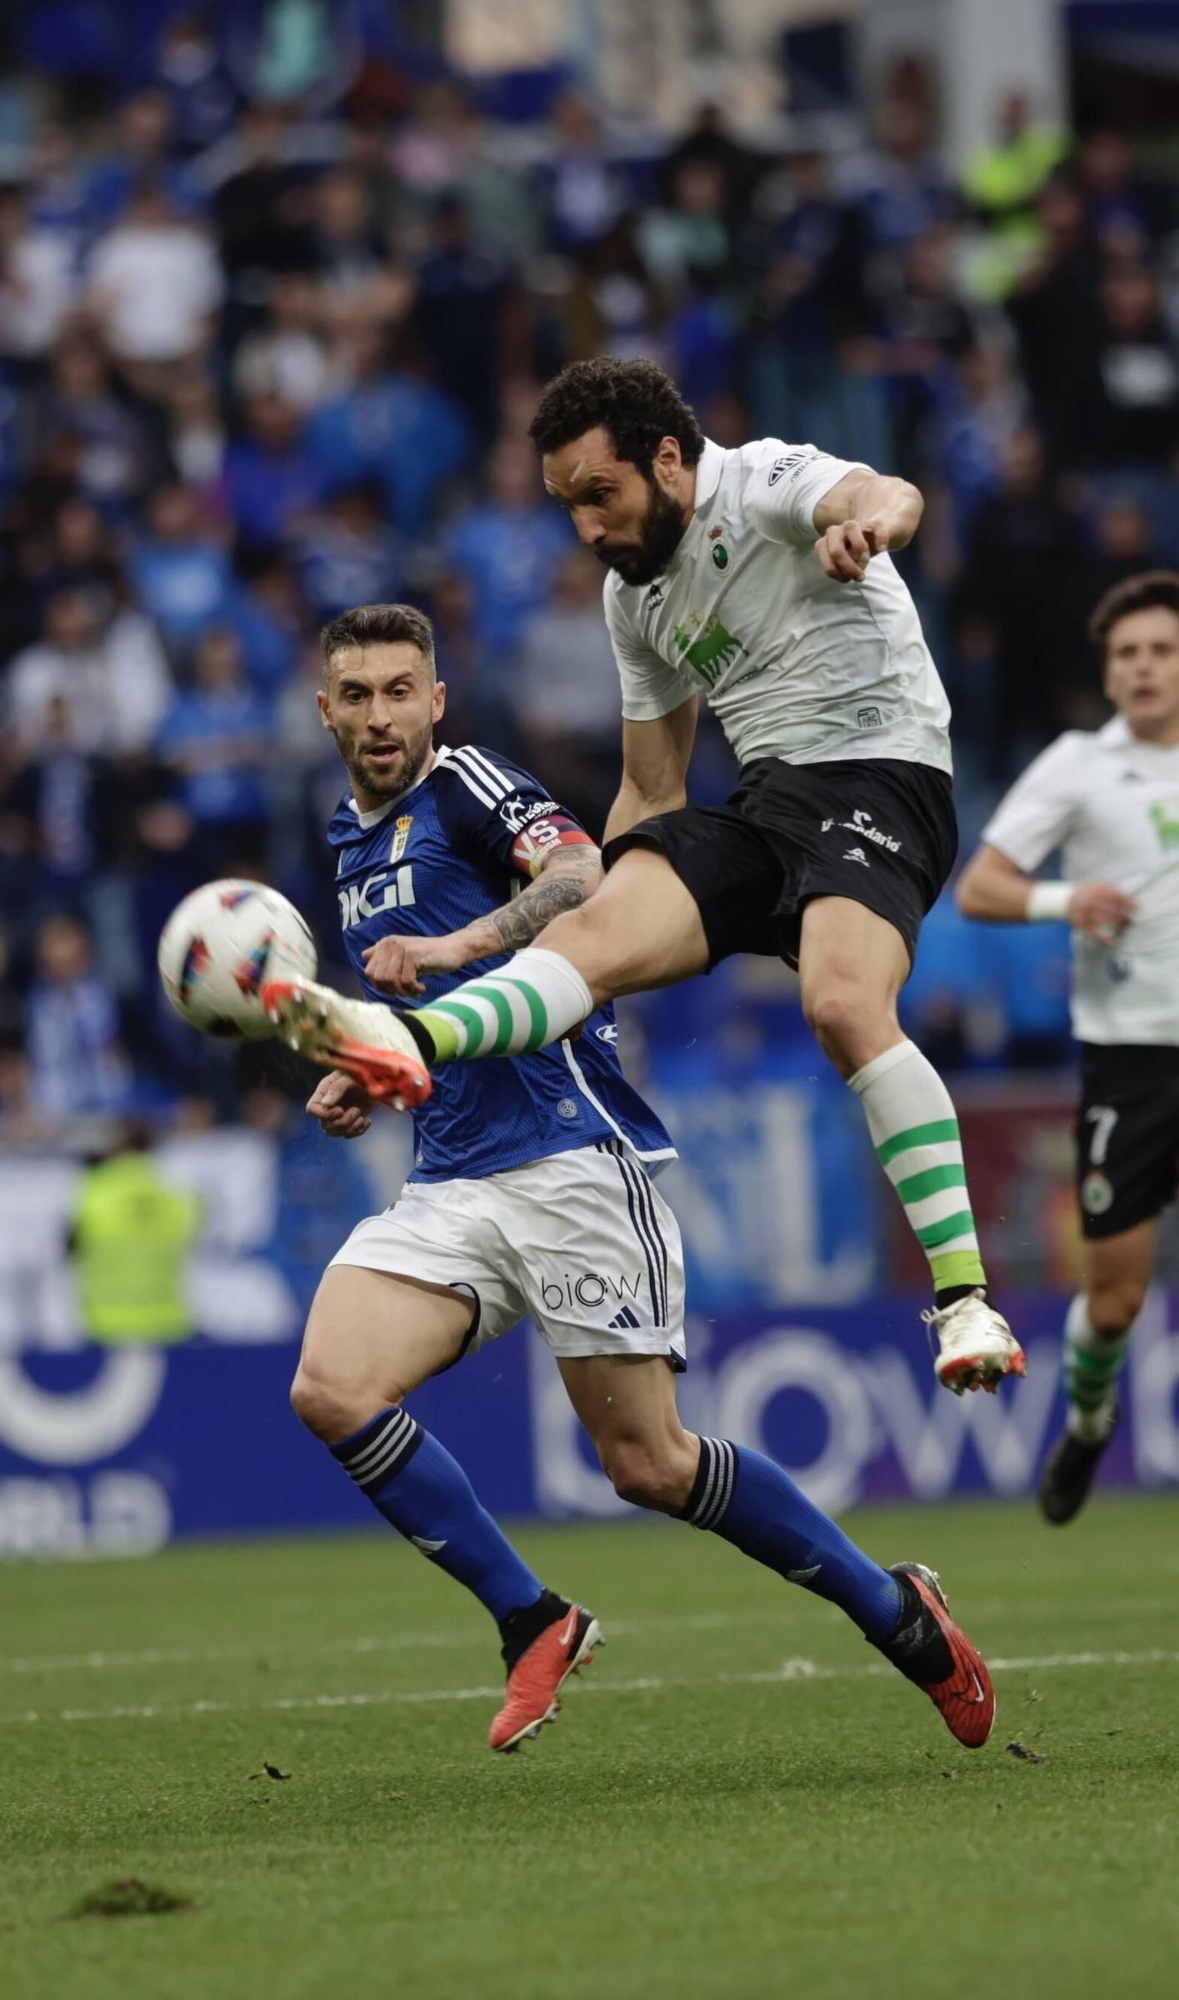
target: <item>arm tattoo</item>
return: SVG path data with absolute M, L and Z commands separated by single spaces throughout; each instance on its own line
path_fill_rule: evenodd
M 549 862 L 539 877 L 511 902 L 489 915 L 487 919 L 505 951 L 515 951 L 527 946 L 557 915 L 580 906 L 596 886 L 600 865 L 598 850 L 586 847 L 569 850 L 557 860 Z

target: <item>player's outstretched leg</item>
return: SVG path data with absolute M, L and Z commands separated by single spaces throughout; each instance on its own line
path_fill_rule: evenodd
M 472 1311 L 470 1298 L 353 1266 L 332 1266 L 325 1275 L 309 1319 L 302 1357 L 292 1388 L 293 1407 L 386 1521 L 435 1565 L 471 1591 L 497 1622 L 508 1680 L 508 1700 L 492 1726 L 491 1748 L 511 1751 L 557 1715 L 562 1681 L 588 1662 L 603 1637 L 594 1614 L 548 1589 L 525 1563 L 481 1504 L 459 1462 L 402 1407 L 403 1395 L 460 1354 Z
M 968 1748 L 982 1747 L 994 1725 L 995 1701 L 991 1679 L 982 1656 L 951 1619 L 935 1573 L 919 1564 L 903 1563 L 883 1570 L 854 1545 L 839 1527 L 808 1500 L 783 1469 L 760 1453 L 720 1439 L 701 1438 L 699 1468 L 682 1516 L 696 1526 L 709 1529 L 784 1576 L 839 1605 L 888 1661 L 929 1696 L 957 1740 Z
M 576 1031 L 599 1005 L 618 996 L 682 981 L 706 970 L 709 960 L 708 947 L 696 902 L 662 855 L 646 851 L 624 853 L 596 893 L 579 908 L 558 916 L 541 932 L 536 943 L 519 952 L 496 970 L 460 985 L 442 999 L 403 1016 L 431 1062 L 529 1054 Z
M 886 1570 L 871 1559 L 766 1455 L 724 1439 L 694 1436 L 679 1423 L 671 1373 L 663 1359 L 601 1356 L 559 1363 L 568 1392 L 618 1493 L 632 1503 L 670 1514 L 717 1535 L 785 1579 L 839 1606 L 886 1659 L 927 1693 L 960 1743 L 978 1748 L 986 1739 L 994 1720 L 994 1692 L 982 1657 L 950 1618 L 933 1572 L 911 1563 Z
M 300 979 L 265 983 L 261 1001 L 281 1040 L 299 1053 L 328 1070 L 338 1069 L 359 1083 L 370 1098 L 400 1110 L 414 1110 L 431 1095 L 432 1085 L 418 1042 L 388 1005 L 351 999 L 315 981 Z
M 897 997 L 909 971 L 909 953 L 898 930 L 877 913 L 844 897 L 827 896 L 808 904 L 802 924 L 800 962 L 804 1011 L 825 1053 L 862 1102 L 876 1156 L 902 1203 L 908 1221 L 928 1261 L 935 1294 L 935 1308 L 924 1317 L 939 1343 L 934 1365 L 938 1381 L 956 1393 L 981 1387 L 993 1391 L 1003 1375 L 1025 1373 L 1025 1356 L 1005 1320 L 990 1303 L 968 1189 L 957 1115 L 944 1082 L 920 1050 L 902 1034 L 896 1011 Z

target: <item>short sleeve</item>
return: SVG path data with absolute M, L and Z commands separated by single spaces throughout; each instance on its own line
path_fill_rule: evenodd
M 680 707 L 698 691 L 687 671 L 667 662 L 635 633 L 608 580 L 603 601 L 606 621 L 622 687 L 622 714 L 627 721 L 656 720 Z
M 995 848 L 1025 872 L 1035 872 L 1050 853 L 1061 846 L 1070 831 L 1076 803 L 1076 737 L 1071 734 L 1058 739 L 1037 757 L 1007 794 L 982 832 L 983 843 Z
M 810 546 L 816 538 L 814 511 L 819 502 L 850 472 L 871 470 L 860 462 L 847 461 L 824 452 L 814 445 L 786 445 L 772 439 L 763 442 L 747 476 L 744 499 L 747 517 L 758 532 L 771 541 Z
M 479 865 L 534 878 L 557 846 L 596 845 L 575 816 L 561 806 L 533 776 L 491 750 L 470 745 L 447 751 L 439 766 L 438 796 L 445 832 L 454 848 Z

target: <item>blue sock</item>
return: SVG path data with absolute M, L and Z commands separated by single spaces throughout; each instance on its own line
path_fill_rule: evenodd
M 499 1622 L 540 1599 L 544 1586 L 513 1549 L 489 1513 L 482 1507 L 464 1471 L 450 1453 L 400 1408 L 388 1408 L 360 1430 L 330 1450 L 386 1520 L 448 1574 L 467 1586 Z
M 699 1468 L 682 1517 L 697 1527 L 715 1532 L 746 1554 L 843 1609 L 870 1641 L 877 1645 L 891 1637 L 900 1617 L 902 1600 L 899 1582 L 860 1551 L 831 1519 L 810 1502 L 785 1471 L 765 1455 L 726 1441 L 701 1437 Z

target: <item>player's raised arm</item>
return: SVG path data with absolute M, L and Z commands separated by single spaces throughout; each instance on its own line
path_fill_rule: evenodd
M 1135 915 L 1136 900 L 1114 885 L 1106 883 L 1073 884 L 1032 879 L 1002 851 L 984 842 L 964 871 L 955 891 L 959 909 L 969 918 L 996 923 L 1062 921 L 1102 943 L 1114 943 Z
M 914 536 L 924 511 L 924 500 L 918 488 L 904 479 L 857 466 L 836 483 L 814 507 L 815 553 L 827 575 L 836 581 L 862 581 L 872 557 L 907 546 Z
M 518 787 L 481 752 L 454 752 L 450 831 L 457 846 L 509 877 L 528 883 L 498 907 L 455 930 L 436 936 L 389 934 L 364 951 L 366 977 L 380 990 L 405 999 L 421 996 L 426 974 L 445 973 L 527 947 L 558 915 L 581 906 L 602 880 L 599 848 L 576 820 L 524 773 Z M 473 773 L 465 761 L 473 754 L 481 758 Z M 470 789 L 470 776 L 478 778 L 480 797 Z M 498 793 L 483 792 L 489 784 L 499 785 Z
M 696 733 L 698 701 L 694 695 L 678 707 L 653 720 L 625 720 L 623 728 L 623 773 L 620 788 L 607 820 L 605 832 L 606 842 L 621 835 L 643 820 L 686 805 L 686 777 Z

